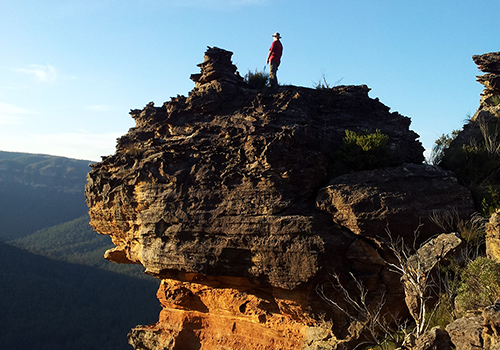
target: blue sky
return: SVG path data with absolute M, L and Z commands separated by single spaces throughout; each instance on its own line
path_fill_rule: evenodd
M 304 1 L 291 0 L 31 0 L 1 0 L 0 43 L 3 51 L 0 57 L 0 150 L 48 154 L 97 161 L 103 156 L 114 153 L 117 138 L 126 133 L 135 123 L 128 113 L 130 109 L 141 109 L 152 100 L 159 107 L 172 96 L 185 95 L 195 86 L 188 76 L 197 72 L 207 46 L 217 46 L 234 52 L 233 60 L 242 75 L 250 70 L 263 69 L 273 33 L 279 31 L 283 38 L 284 54 L 278 75 L 280 83 L 312 87 L 324 76 L 330 84 L 366 84 L 371 88 L 370 95 L 413 121 L 410 128 L 418 133 L 424 146 L 429 150 L 440 135 L 462 127 L 466 118 L 477 110 L 482 86 L 474 80 L 480 74 L 471 56 L 500 50 L 500 1 L 496 0 L 385 0 Z

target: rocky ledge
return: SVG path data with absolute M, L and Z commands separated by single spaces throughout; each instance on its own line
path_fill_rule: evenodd
M 411 121 L 368 95 L 368 86 L 339 86 L 329 89 L 314 89 L 292 86 L 260 90 L 253 89 L 240 77 L 231 61 L 231 52 L 209 47 L 199 73 L 191 77 L 197 84 L 188 97 L 178 96 L 158 107 L 151 103 L 141 110 L 130 111 L 137 125 L 118 141 L 116 153 L 93 166 L 86 188 L 91 224 L 97 232 L 110 236 L 116 247 L 106 252 L 106 258 L 114 262 L 142 264 L 146 272 L 162 280 L 157 296 L 163 307 L 158 323 L 148 326 L 138 326 L 129 335 L 129 341 L 137 349 L 334 349 L 341 343 L 355 343 L 359 337 L 352 321 L 318 296 L 316 287 L 325 283 L 333 270 L 346 279 L 351 272 L 367 286 L 370 300 L 384 293 L 387 307 L 398 312 L 405 309 L 404 293 L 398 276 L 388 270 L 384 245 L 388 230 L 412 243 L 415 229 L 419 228 L 421 242 L 441 232 L 428 218 L 431 213 L 453 210 L 466 217 L 474 210 L 470 192 L 458 183 L 451 172 L 423 164 L 423 148 L 416 133 L 409 129 Z M 346 157 L 346 130 L 362 135 L 385 134 L 384 152 L 375 162 L 371 159 Z M 337 291 L 325 289 L 331 298 Z

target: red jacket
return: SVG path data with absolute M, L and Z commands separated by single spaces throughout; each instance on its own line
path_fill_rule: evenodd
M 274 40 L 270 48 L 271 54 L 270 58 L 270 62 L 274 62 L 279 64 L 282 54 L 283 48 L 281 42 L 278 40 Z

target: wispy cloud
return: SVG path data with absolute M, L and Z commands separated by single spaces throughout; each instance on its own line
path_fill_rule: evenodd
M 24 108 L 16 106 L 11 104 L 0 102 L 0 126 L 9 126 L 17 124 L 23 120 L 24 120 L 26 115 L 32 114 L 32 112 Z
M 37 81 L 42 82 L 51 83 L 55 82 L 58 76 L 56 69 L 52 66 L 48 64 L 44 65 L 33 64 L 28 66 L 28 68 L 14 68 L 13 71 L 34 76 Z
M 106 112 L 113 111 L 117 109 L 115 106 L 105 105 L 91 105 L 86 107 L 89 111 L 96 112 Z
M 268 0 L 173 0 L 171 3 L 172 5 L 182 7 L 191 7 L 214 8 L 233 8 L 238 7 L 251 6 L 262 5 L 268 2 Z

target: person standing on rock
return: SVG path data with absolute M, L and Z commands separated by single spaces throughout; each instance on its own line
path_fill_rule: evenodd
M 270 65 L 269 66 L 269 87 L 278 87 L 277 73 L 278 67 L 280 63 L 281 58 L 283 49 L 282 45 L 280 41 L 281 37 L 279 33 L 277 32 L 272 35 L 274 40 L 269 50 L 269 55 L 268 53 L 266 64 Z

